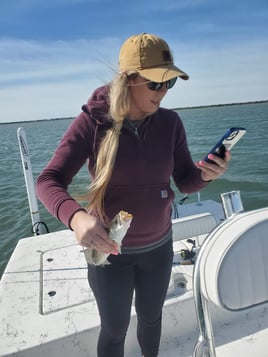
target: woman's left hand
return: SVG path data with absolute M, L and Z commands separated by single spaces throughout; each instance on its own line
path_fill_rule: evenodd
M 231 159 L 231 155 L 230 151 L 227 150 L 225 153 L 225 157 L 226 158 L 222 159 L 215 155 L 211 154 L 209 154 L 208 158 L 216 163 L 210 163 L 203 160 L 197 162 L 196 165 L 201 171 L 201 176 L 202 180 L 207 181 L 214 180 L 221 176 L 227 169 L 228 167 L 228 163 Z

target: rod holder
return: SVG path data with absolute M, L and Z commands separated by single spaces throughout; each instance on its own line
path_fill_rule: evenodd
M 240 194 L 240 191 L 232 191 L 230 192 L 224 193 L 220 195 L 224 211 L 225 217 L 228 218 L 232 216 L 237 213 L 245 211 L 244 210 Z

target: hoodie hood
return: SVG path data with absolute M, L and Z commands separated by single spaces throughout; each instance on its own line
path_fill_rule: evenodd
M 111 126 L 112 122 L 112 120 L 108 118 L 109 106 L 109 87 L 110 86 L 106 85 L 96 89 L 91 96 L 86 104 L 82 106 L 82 110 L 91 117 L 91 119 L 95 120 L 98 125 L 105 125 Z

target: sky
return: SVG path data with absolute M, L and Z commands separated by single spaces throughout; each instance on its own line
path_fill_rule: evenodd
M 113 0 L 0 0 L 0 123 L 68 117 L 74 117 L 80 113 L 82 104 L 86 103 L 94 89 L 112 80 L 118 68 L 118 53 L 123 42 L 131 35 L 145 32 L 157 35 L 165 39 L 169 44 L 173 54 L 175 64 L 190 75 L 189 81 L 179 80 L 162 101 L 162 107 L 175 108 L 264 100 L 268 100 L 268 0 L 260 0 Z

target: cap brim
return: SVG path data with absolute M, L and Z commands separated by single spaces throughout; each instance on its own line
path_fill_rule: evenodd
M 139 72 L 141 76 L 151 81 L 158 82 L 164 82 L 173 78 L 178 77 L 179 77 L 185 80 L 188 80 L 189 78 L 188 74 L 187 74 L 174 65 L 169 65 L 168 67 L 166 66 L 141 69 L 138 69 L 137 72 Z

